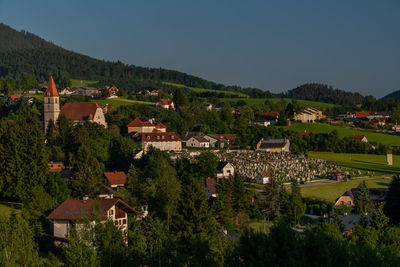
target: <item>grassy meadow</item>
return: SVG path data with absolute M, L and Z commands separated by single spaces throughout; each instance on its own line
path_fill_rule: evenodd
M 248 98 L 249 96 L 245 94 L 238 92 L 222 90 L 209 89 L 192 87 L 187 86 L 180 84 L 173 83 L 167 82 L 162 82 L 165 84 L 170 85 L 176 87 L 184 87 L 190 89 L 191 91 L 198 92 L 207 92 L 222 93 L 234 95 L 236 95 L 239 97 L 244 98 Z
M 302 196 L 317 199 L 325 200 L 333 202 L 340 196 L 348 189 L 354 188 L 358 186 L 361 181 L 365 180 L 367 187 L 372 188 L 385 188 L 389 187 L 392 178 L 388 179 L 377 178 L 375 179 L 351 179 L 347 182 L 343 182 L 331 184 L 324 185 L 308 186 L 301 188 Z
M 285 126 L 285 129 L 298 132 L 299 131 L 311 131 L 315 133 L 329 133 L 336 129 L 340 138 L 347 137 L 351 135 L 363 135 L 367 136 L 369 142 L 375 142 L 384 144 L 394 146 L 400 145 L 400 136 L 382 133 L 377 133 L 370 130 L 359 130 L 347 128 L 339 126 L 334 126 L 326 124 L 318 123 L 295 123 L 290 126 Z
M 248 105 L 263 104 L 264 104 L 266 100 L 268 100 L 272 102 L 276 102 L 284 100 L 286 104 L 287 103 L 292 101 L 292 99 L 286 98 L 249 98 L 245 99 L 241 99 L 245 101 Z M 321 109 L 334 107 L 336 105 L 327 103 L 313 101 L 303 100 L 297 100 L 297 101 L 302 108 L 311 107 L 321 108 Z M 232 102 L 237 102 L 239 99 L 231 98 L 226 98 L 222 100 L 224 100 Z
M 385 174 L 400 174 L 400 156 L 396 155 L 393 155 L 393 165 L 391 166 L 386 165 L 386 155 L 362 154 L 340 153 L 308 153 L 308 156 L 315 158 L 322 159 L 335 162 L 344 167 L 357 169 L 365 171 L 371 171 L 380 173 Z
M 71 79 L 71 83 L 72 83 L 71 87 L 73 88 L 80 87 L 86 87 L 92 85 L 90 84 L 94 84 L 98 83 L 98 81 L 90 80 L 83 80 L 75 79 Z
M 19 212 L 19 209 L 15 208 L 8 204 L 3 202 L 0 202 L 0 217 L 2 217 L 9 216 L 13 211 L 15 212 Z

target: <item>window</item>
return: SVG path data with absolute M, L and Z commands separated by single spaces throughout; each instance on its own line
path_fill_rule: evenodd
M 58 101 L 57 97 L 55 100 L 55 103 L 59 102 Z
M 162 137 L 163 141 L 165 138 L 164 134 Z
M 174 137 L 175 136 L 171 135 L 171 139 L 174 139 Z
M 344 205 L 344 201 L 341 201 L 341 205 Z
M 147 136 L 147 140 L 150 140 L 150 136 Z
M 123 224 L 126 224 L 126 219 L 123 219 Z
M 348 203 L 348 205 L 352 205 L 351 201 L 348 201 L 347 205 Z
M 48 104 L 50 104 L 50 98 L 48 98 Z
M 161 139 L 160 138 L 160 136 L 157 136 L 157 140 Z
M 118 221 L 115 221 L 115 225 L 117 226 L 118 225 Z
M 109 215 L 113 215 L 113 211 L 112 208 L 109 212 Z

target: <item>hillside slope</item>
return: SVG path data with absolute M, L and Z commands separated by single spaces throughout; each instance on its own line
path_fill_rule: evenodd
M 383 97 L 385 99 L 400 99 L 400 90 L 396 91 L 395 91 Z

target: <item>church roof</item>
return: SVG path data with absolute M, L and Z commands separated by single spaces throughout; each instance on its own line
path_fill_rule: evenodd
M 51 76 L 49 81 L 48 86 L 45 92 L 45 96 L 59 96 L 52 76 Z
M 100 108 L 100 107 L 97 103 L 93 102 L 69 102 L 71 103 L 66 103 L 61 109 L 61 114 L 62 114 L 68 119 L 72 119 L 76 121 L 93 120 L 95 114 L 98 108 Z

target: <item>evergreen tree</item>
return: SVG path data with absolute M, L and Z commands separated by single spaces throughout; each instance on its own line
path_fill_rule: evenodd
M 265 189 L 265 198 L 264 211 L 267 215 L 270 218 L 274 218 L 279 216 L 281 212 L 281 210 L 285 205 L 286 200 L 284 196 L 285 196 L 284 192 L 285 190 L 282 185 L 278 183 L 277 179 L 273 179 L 270 181 L 271 182 L 266 184 Z
M 173 100 L 176 106 L 188 106 L 189 102 L 186 95 L 183 92 L 181 88 L 177 88 L 174 93 L 173 98 Z
M 371 199 L 370 196 L 368 187 L 366 185 L 365 181 L 363 181 L 358 185 L 357 190 L 358 188 L 357 192 L 355 196 L 355 209 L 357 213 L 362 214 L 371 213 L 373 210 L 373 204 Z
M 390 185 L 388 195 L 387 193 L 386 203 L 384 207 L 385 214 L 391 219 L 389 220 L 393 223 L 399 223 L 400 221 L 400 177 L 399 175 L 395 175 Z
M 292 183 L 290 199 L 289 206 L 289 213 L 290 217 L 294 220 L 296 224 L 299 222 L 305 211 L 305 207 L 303 202 L 301 193 L 301 189 L 296 179 Z
M 211 152 L 206 151 L 208 152 L 203 152 L 199 155 L 196 158 L 196 164 L 197 176 L 202 178 L 213 177 L 216 175 L 216 171 L 218 164 L 217 156 Z

